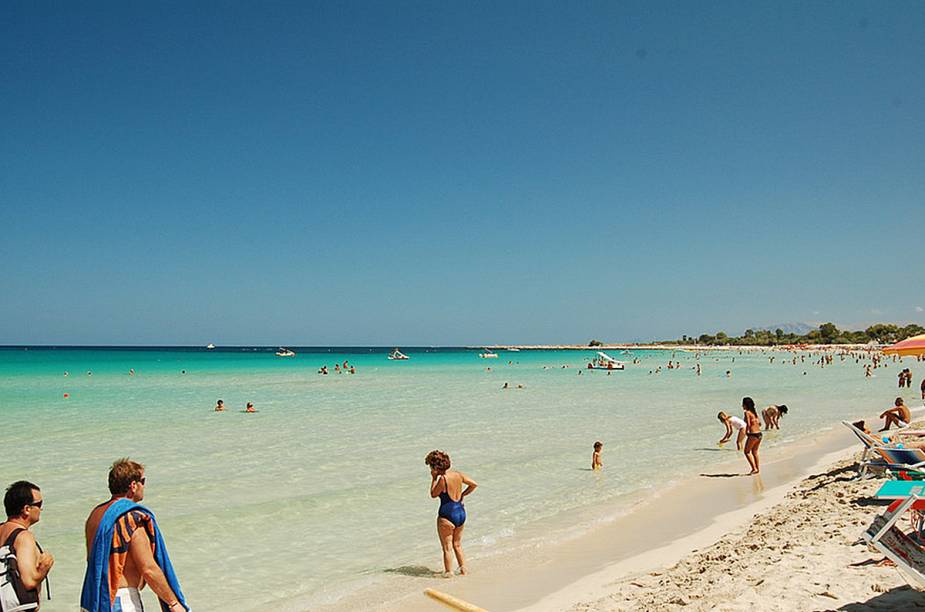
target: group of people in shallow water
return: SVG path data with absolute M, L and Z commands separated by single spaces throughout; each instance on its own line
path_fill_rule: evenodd
M 347 372 L 350 374 L 356 374 L 356 368 L 345 360 L 342 365 L 335 362 L 334 369 L 334 373 L 339 374 Z M 318 374 L 327 375 L 330 373 L 326 364 L 319 368 Z
M 217 412 L 221 412 L 225 411 L 224 400 L 218 399 L 214 411 Z M 249 413 L 253 413 L 257 412 L 252 402 L 247 402 L 245 409 L 241 412 Z
M 735 433 L 736 436 L 736 446 L 737 450 L 743 451 L 750 468 L 749 475 L 754 475 L 760 472 L 759 448 L 763 437 L 762 427 L 757 412 L 754 401 L 751 397 L 744 397 L 742 401 L 743 418 L 729 415 L 722 411 L 718 413 L 717 418 L 725 427 L 725 434 L 718 443 L 721 446 L 730 440 Z M 779 421 L 782 416 L 788 413 L 789 408 L 785 405 L 771 405 L 761 411 L 765 425 L 764 430 L 779 429 Z

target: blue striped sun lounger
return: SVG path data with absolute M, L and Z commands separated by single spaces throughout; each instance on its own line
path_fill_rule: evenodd
M 874 449 L 891 468 L 902 469 L 922 469 L 925 465 L 925 451 L 917 448 L 898 448 L 881 447 Z

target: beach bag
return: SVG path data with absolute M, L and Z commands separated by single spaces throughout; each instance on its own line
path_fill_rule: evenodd
M 27 590 L 21 580 L 13 547 L 16 537 L 25 529 L 19 528 L 12 532 L 8 539 L 0 549 L 0 612 L 25 612 L 37 610 L 39 598 L 38 590 L 32 591 Z

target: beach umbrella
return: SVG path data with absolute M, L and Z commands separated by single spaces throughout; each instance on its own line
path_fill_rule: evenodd
M 884 354 L 893 354 L 901 356 L 914 356 L 925 355 L 925 334 L 921 334 L 906 339 L 883 349 Z

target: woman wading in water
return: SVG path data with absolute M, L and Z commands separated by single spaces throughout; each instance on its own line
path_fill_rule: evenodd
M 746 422 L 746 441 L 744 451 L 745 456 L 751 468 L 749 475 L 753 475 L 758 474 L 760 470 L 758 450 L 762 439 L 761 423 L 756 411 L 753 399 L 749 397 L 744 397 L 742 401 L 742 405 Z
M 444 570 L 444 577 L 452 577 L 452 561 L 454 553 L 459 566 L 459 572 L 462 576 L 467 574 L 461 540 L 466 519 L 466 514 L 462 499 L 476 489 L 477 483 L 461 472 L 450 470 L 451 463 L 449 455 L 439 450 L 433 450 L 426 457 L 424 463 L 430 467 L 432 478 L 430 492 L 432 498 L 439 497 L 441 501 L 437 518 L 437 531 L 443 554 Z M 465 491 L 462 485 L 466 485 Z

